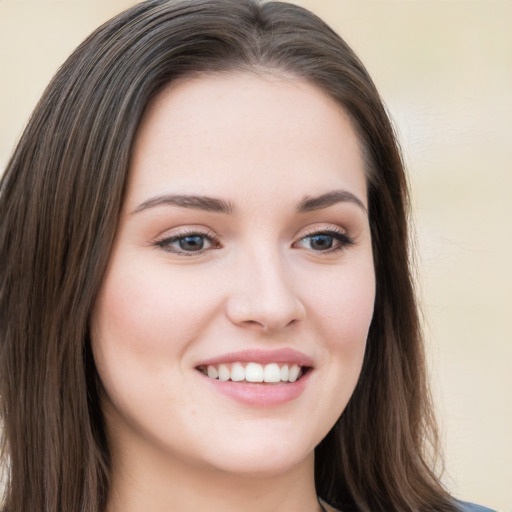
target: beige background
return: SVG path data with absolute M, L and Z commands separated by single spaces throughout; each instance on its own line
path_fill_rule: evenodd
M 301 4 L 309 7 L 330 22 L 356 50 L 374 78 L 397 125 L 410 174 L 415 210 L 419 271 L 433 381 L 446 448 L 446 484 L 457 496 L 505 511 L 512 511 L 512 228 L 512 1 L 416 0 L 390 1 L 303 0 Z M 122 8 L 135 4 L 129 0 L 0 0 L 0 166 L 2 170 L 25 122 L 48 80 L 72 49 L 99 24 Z

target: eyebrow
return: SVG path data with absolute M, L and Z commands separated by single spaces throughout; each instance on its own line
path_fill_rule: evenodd
M 175 206 L 219 213 L 231 213 L 234 209 L 232 204 L 223 200 L 206 196 L 198 195 L 183 195 L 167 194 L 153 197 L 140 204 L 132 213 L 133 214 L 158 206 L 164 205 Z
M 368 212 L 366 207 L 360 199 L 349 191 L 343 190 L 336 190 L 314 197 L 307 196 L 300 201 L 297 206 L 297 212 L 302 213 L 323 209 L 338 203 L 348 202 L 356 205 L 362 209 L 367 214 Z
M 232 203 L 220 199 L 207 196 L 198 195 L 165 194 L 150 198 L 139 205 L 132 213 L 133 214 L 155 207 L 165 205 L 194 209 L 211 212 L 229 214 L 234 211 L 234 207 Z M 296 207 L 297 213 L 305 213 L 326 208 L 339 203 L 349 202 L 355 204 L 367 214 L 367 209 L 360 199 L 350 192 L 345 190 L 336 190 L 314 197 L 307 196 L 298 202 Z

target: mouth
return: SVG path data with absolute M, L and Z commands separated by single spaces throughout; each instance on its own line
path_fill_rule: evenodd
M 280 385 L 293 383 L 304 377 L 312 368 L 293 362 L 273 362 L 265 364 L 261 364 L 257 362 L 246 362 L 236 361 L 216 364 L 200 365 L 196 369 L 204 375 L 211 379 L 225 382 L 229 381 L 239 383 L 247 384 L 248 383 L 257 384 Z
M 299 351 L 289 348 L 271 350 L 251 349 L 228 353 L 198 362 L 195 368 L 202 380 L 215 392 L 244 405 L 258 408 L 265 407 L 275 407 L 293 402 L 299 398 L 307 388 L 311 387 L 308 383 L 312 381 L 314 363 L 311 357 Z

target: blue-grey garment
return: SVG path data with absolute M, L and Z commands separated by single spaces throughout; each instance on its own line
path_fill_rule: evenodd
M 464 502 L 458 502 L 460 506 L 460 511 L 463 512 L 495 512 L 497 511 L 482 506 L 470 503 Z
M 460 512 L 495 512 L 497 511 L 482 506 L 466 502 L 456 501 L 460 508 Z M 326 512 L 342 512 L 332 507 L 325 502 L 319 498 L 320 505 L 321 504 Z

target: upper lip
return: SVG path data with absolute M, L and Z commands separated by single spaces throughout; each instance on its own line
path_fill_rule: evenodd
M 306 367 L 313 367 L 313 362 L 312 358 L 301 352 L 294 349 L 286 348 L 274 350 L 248 349 L 240 351 L 230 352 L 201 361 L 195 366 L 201 366 L 216 365 L 224 363 L 245 362 L 253 362 L 261 364 L 280 363 L 291 363 Z

